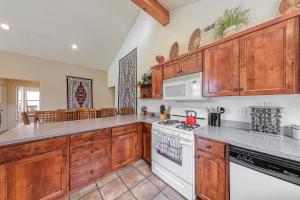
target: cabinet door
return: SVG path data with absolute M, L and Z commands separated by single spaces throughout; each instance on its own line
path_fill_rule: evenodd
M 54 199 L 66 193 L 68 189 L 68 161 L 67 150 L 57 150 L 51 152 L 40 155 L 1 165 L 0 168 L 0 181 L 1 185 L 0 194 L 0 199 L 11 200 L 21 199 L 24 200 L 35 200 L 44 199 L 42 200 Z
M 133 133 L 130 133 L 118 136 L 114 136 L 112 140 L 112 168 L 113 170 L 126 165 L 134 161 L 135 160 L 136 144 L 136 132 L 131 132 Z
M 192 54 L 188 56 L 184 57 L 181 60 L 180 58 L 181 65 L 180 74 L 181 76 L 184 75 L 190 74 L 203 71 L 202 70 L 202 52 L 199 52 Z
M 163 77 L 162 66 L 160 66 L 152 68 L 152 98 L 160 99 L 162 98 L 163 84 Z
M 210 154 L 200 151 L 196 151 L 196 195 L 200 198 L 204 200 L 226 200 L 227 196 L 226 187 L 227 178 L 226 180 L 226 163 L 225 159 L 220 158 L 214 155 Z
M 204 53 L 204 96 L 235 96 L 239 95 L 239 39 L 235 39 L 207 49 Z
M 241 95 L 252 95 L 275 94 L 295 93 L 295 76 L 296 54 L 296 45 L 299 45 L 298 38 L 299 33 L 298 30 L 298 20 L 292 19 L 272 26 L 241 37 L 240 42 L 240 51 L 241 61 L 240 77 Z
M 143 139 L 142 124 L 140 124 L 142 123 L 138 124 L 138 129 L 137 129 L 135 141 L 136 141 L 135 147 L 136 153 L 135 151 L 136 159 L 137 160 L 138 160 L 142 158 L 143 152 Z
M 151 163 L 151 132 L 145 131 L 143 131 L 143 159 L 150 163 Z
M 177 60 L 172 62 L 171 62 L 163 66 L 163 76 L 164 80 L 167 79 L 168 79 L 178 76 L 180 72 L 180 68 L 179 61 Z

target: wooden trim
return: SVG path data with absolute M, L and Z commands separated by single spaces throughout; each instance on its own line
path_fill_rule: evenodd
M 161 24 L 164 26 L 168 25 L 169 23 L 169 11 L 165 8 L 156 0 L 130 0 L 134 3 L 139 7 L 141 8 L 155 19 Z

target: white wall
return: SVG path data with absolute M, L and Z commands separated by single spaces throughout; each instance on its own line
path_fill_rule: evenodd
M 42 59 L 3 51 L 0 51 L 0 78 L 24 80 L 36 81 L 40 81 L 41 101 L 41 110 L 52 110 L 60 108 L 67 108 L 66 77 L 67 75 L 80 77 L 93 79 L 93 91 L 94 107 L 97 108 L 114 106 L 114 90 L 107 88 L 107 73 L 104 71 L 97 70 L 69 64 Z
M 116 103 L 117 101 L 117 94 L 118 74 L 119 60 L 126 55 L 133 49 L 137 47 L 138 55 L 138 78 L 152 66 L 156 64 L 155 56 L 161 54 L 168 58 L 169 50 L 173 42 L 178 41 L 180 45 L 180 54 L 187 52 L 188 41 L 191 34 L 198 27 L 202 28 L 213 23 L 216 19 L 222 15 L 225 9 L 240 5 L 251 10 L 251 20 L 249 27 L 259 24 L 279 16 L 278 7 L 281 0 L 265 0 L 261 1 L 255 0 L 202 0 L 175 10 L 170 13 L 171 23 L 165 27 L 162 26 L 151 17 L 144 12 L 141 12 L 135 23 L 113 62 L 108 72 L 108 86 L 116 86 Z M 155 101 L 139 101 L 139 107 L 142 105 L 147 105 L 150 111 L 154 111 L 158 112 L 158 108 L 161 103 L 170 104 L 178 106 L 195 106 L 199 107 L 206 106 L 215 106 L 217 105 L 224 106 L 228 111 L 224 118 L 231 120 L 239 120 L 248 121 L 247 114 L 240 115 L 240 111 L 251 105 L 260 105 L 265 102 L 269 104 L 285 107 L 284 119 L 284 123 L 289 123 L 296 122 L 300 124 L 300 117 L 297 117 L 297 110 L 300 111 L 300 105 L 296 105 L 300 100 L 300 95 L 288 95 L 286 96 L 268 96 L 246 97 L 227 97 L 213 98 L 213 102 L 207 103 L 182 103 Z M 201 45 L 207 44 L 215 40 L 211 33 L 202 38 Z

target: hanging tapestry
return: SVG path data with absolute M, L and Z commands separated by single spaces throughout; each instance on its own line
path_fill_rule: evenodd
M 77 77 L 67 76 L 67 105 L 68 109 L 88 108 L 93 108 L 93 97 L 92 88 L 93 80 L 89 79 L 81 78 Z
M 136 113 L 137 108 L 137 85 L 136 87 L 137 77 L 136 71 L 137 65 L 137 49 L 135 49 L 122 59 L 119 62 L 119 75 L 118 96 L 118 105 L 119 113 L 121 108 L 130 107 L 134 108 L 134 113 Z

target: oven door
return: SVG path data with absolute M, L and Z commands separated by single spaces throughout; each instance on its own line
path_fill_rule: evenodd
M 175 142 L 170 141 L 170 146 L 174 145 L 178 148 L 181 148 L 181 160 L 176 158 L 177 152 L 169 148 L 164 148 L 160 149 L 157 145 L 158 142 L 162 142 L 162 138 L 159 131 L 155 130 L 152 135 L 152 161 L 156 163 L 151 165 L 154 169 L 156 165 L 159 165 L 158 169 L 167 171 L 191 185 L 194 185 L 194 179 L 193 175 L 194 169 L 194 147 L 193 141 L 189 141 L 181 139 L 180 138 L 178 144 L 174 143 Z M 176 156 L 167 156 L 171 154 Z M 162 134 L 166 135 L 165 133 Z

